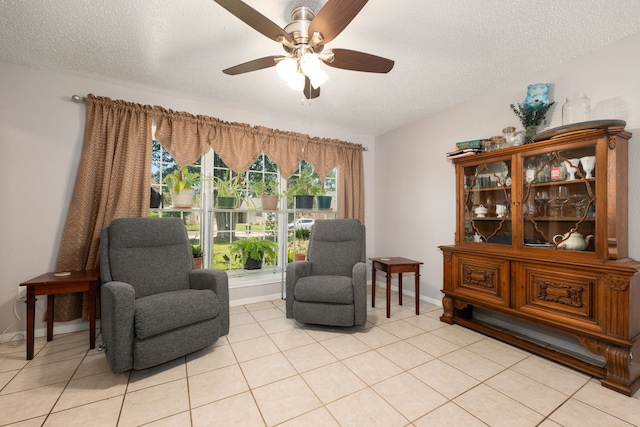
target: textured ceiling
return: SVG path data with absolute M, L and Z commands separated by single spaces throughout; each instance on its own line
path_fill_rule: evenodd
M 280 117 L 294 121 L 306 121 L 363 134 L 376 135 L 442 110 L 523 75 L 527 75 L 589 52 L 640 31 L 640 0 L 370 0 L 348 27 L 326 47 L 353 49 L 396 60 L 394 69 L 387 75 L 356 72 L 324 67 L 330 78 L 322 87 L 321 96 L 309 105 L 301 103 L 301 95 L 286 87 L 272 68 L 236 76 L 222 74 L 225 68 L 260 57 L 284 54 L 281 46 L 252 29 L 211 0 L 80 1 L 74 0 L 0 0 L 0 61 L 89 78 L 164 94 Z M 282 27 L 286 26 L 291 10 L 298 5 L 310 5 L 317 10 L 325 2 L 317 0 L 246 0 L 248 4 Z

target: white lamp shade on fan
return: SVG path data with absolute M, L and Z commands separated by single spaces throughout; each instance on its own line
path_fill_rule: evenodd
M 313 75 L 309 76 L 311 85 L 312 85 L 314 89 L 316 89 L 322 85 L 323 83 L 327 81 L 329 77 L 323 70 L 319 69 L 318 69 Z
M 276 63 L 276 71 L 279 77 L 284 81 L 289 82 L 297 72 L 298 65 L 296 60 L 290 57 L 288 57 Z
M 279 77 L 286 82 L 291 89 L 298 91 L 303 91 L 305 84 L 305 76 L 309 78 L 310 82 L 314 89 L 319 88 L 323 83 L 327 81 L 329 77 L 321 68 L 322 61 L 316 54 L 306 53 L 298 59 L 290 56 L 279 61 L 276 65 L 276 71 Z
M 321 61 L 316 55 L 309 53 L 305 53 L 300 59 L 300 68 L 302 72 L 306 75 L 310 77 L 317 71 L 320 70 L 320 65 Z
M 296 91 L 300 91 L 300 92 L 304 90 L 305 82 L 305 75 L 301 73 L 297 72 L 291 78 L 288 82 L 288 87 Z
M 321 68 L 321 61 L 317 55 L 310 53 L 305 53 L 300 59 L 300 68 L 303 73 L 309 77 L 312 86 L 316 89 L 321 85 L 328 80 L 328 76 Z

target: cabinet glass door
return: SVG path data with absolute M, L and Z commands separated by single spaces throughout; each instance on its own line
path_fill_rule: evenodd
M 524 246 L 539 248 L 595 252 L 596 187 L 595 168 L 595 146 L 587 146 L 523 157 L 522 163 L 523 177 L 522 205 L 524 224 Z
M 497 162 L 464 167 L 464 232 L 466 241 L 470 241 L 511 245 L 512 241 L 511 204 L 511 160 Z

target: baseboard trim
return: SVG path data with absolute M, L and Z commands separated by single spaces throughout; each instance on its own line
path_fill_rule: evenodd
M 410 297 L 415 298 L 415 293 L 413 281 L 409 284 L 408 280 L 405 284 L 403 279 L 403 290 L 402 294 Z M 427 302 L 438 306 L 442 307 L 442 300 L 429 297 L 420 294 L 419 299 L 421 301 Z M 386 292 L 386 281 L 382 282 L 376 281 L 376 289 L 382 289 L 382 292 Z M 392 291 L 398 292 L 398 286 L 392 284 L 391 287 Z
M 69 324 L 65 324 L 68 322 L 54 322 L 54 340 L 56 335 L 64 334 L 74 332 L 89 330 L 89 321 L 83 321 Z M 10 333 L 6 333 L 2 343 L 7 343 L 13 340 L 17 336 L 22 335 L 22 339 L 14 341 L 12 342 L 21 342 L 22 340 L 26 340 L 26 330 Z M 46 327 L 34 329 L 34 334 L 35 338 L 46 337 L 47 332 Z M 99 329 L 100 322 L 98 318 L 96 321 L 96 333 L 99 334 L 100 328 Z

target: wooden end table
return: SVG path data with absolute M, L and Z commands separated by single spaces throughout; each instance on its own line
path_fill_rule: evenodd
M 95 348 L 95 329 L 96 307 L 97 287 L 99 279 L 99 270 L 91 270 L 89 271 L 72 271 L 69 275 L 63 276 L 57 276 L 52 272 L 46 273 L 20 284 L 27 287 L 26 305 L 27 307 L 26 319 L 27 327 L 27 360 L 33 359 L 34 353 L 35 304 L 37 295 L 47 295 L 47 341 L 53 340 L 53 327 L 54 295 L 75 292 L 88 292 L 89 308 L 90 336 L 90 349 Z
M 399 304 L 402 305 L 402 272 L 413 272 L 415 275 L 415 307 L 417 316 L 419 313 L 419 288 L 420 266 L 424 263 L 401 257 L 387 257 L 385 258 L 369 258 L 372 262 L 372 307 L 375 307 L 376 271 L 377 270 L 386 272 L 386 300 L 387 304 L 386 311 L 386 317 L 390 319 L 391 285 L 391 274 L 398 273 Z

